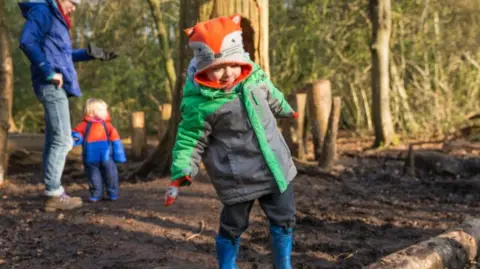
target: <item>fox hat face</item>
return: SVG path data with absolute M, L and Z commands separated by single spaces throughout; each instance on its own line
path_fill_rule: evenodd
M 240 26 L 241 19 L 241 15 L 235 15 L 228 17 L 220 17 L 210 20 L 198 23 L 192 28 L 184 29 L 189 38 L 189 46 L 192 48 L 196 62 L 197 71 L 195 75 L 195 81 L 200 84 L 214 88 L 221 88 L 221 85 L 210 82 L 204 73 L 208 69 L 221 64 L 239 64 L 242 68 L 242 72 L 235 82 L 235 85 L 250 75 L 252 67 L 245 55 L 245 52 L 243 47 L 242 30 Z

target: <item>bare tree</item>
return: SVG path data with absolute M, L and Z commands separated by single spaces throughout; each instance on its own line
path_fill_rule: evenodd
M 172 115 L 168 123 L 167 132 L 162 138 L 156 149 L 150 154 L 141 166 L 128 177 L 129 181 L 146 180 L 151 171 L 154 170 L 161 174 L 168 174 L 172 159 L 172 151 L 174 146 L 178 123 L 180 122 L 180 106 L 183 90 L 183 85 L 185 78 L 185 72 L 188 65 L 188 61 L 192 56 L 192 51 L 187 47 L 188 39 L 183 30 L 195 24 L 200 13 L 206 8 L 205 1 L 201 1 L 181 0 L 180 19 L 180 23 L 179 27 L 180 33 L 179 54 L 176 73 L 178 75 L 172 97 Z
M 147 0 L 149 4 L 150 8 L 156 27 L 157 36 L 160 46 L 161 51 L 161 55 L 163 59 L 163 63 L 165 71 L 167 75 L 168 83 L 170 87 L 170 91 L 166 91 L 166 102 L 169 103 L 172 98 L 172 94 L 175 90 L 177 77 L 176 76 L 175 68 L 171 49 L 168 40 L 168 36 L 163 17 L 161 7 L 161 0 Z
M 13 65 L 11 55 L 10 56 L 9 43 L 7 29 L 5 19 L 4 0 L 0 0 L 0 185 L 2 185 L 4 181 L 4 177 L 7 171 L 8 158 L 7 149 L 8 131 L 10 126 L 9 121 L 11 117 L 11 111 L 13 92 Z
M 370 18 L 372 22 L 372 43 L 371 47 L 372 63 L 371 79 L 372 81 L 372 104 L 373 120 L 375 132 L 375 140 L 374 147 L 385 146 L 391 145 L 395 138 L 390 108 L 390 100 L 389 93 L 390 89 L 389 76 L 389 43 L 391 32 L 391 0 L 369 0 L 369 4 Z

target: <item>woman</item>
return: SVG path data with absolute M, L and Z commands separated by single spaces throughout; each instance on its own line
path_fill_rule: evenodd
M 72 147 L 71 128 L 68 97 L 81 95 L 81 93 L 75 68 L 73 63 L 79 61 L 87 61 L 93 59 L 110 60 L 118 56 L 113 52 L 106 52 L 102 49 L 91 46 L 86 49 L 72 49 L 72 43 L 70 34 L 71 22 L 70 18 L 82 0 L 28 0 L 18 4 L 26 21 L 20 39 L 20 47 L 31 62 L 31 76 L 34 90 L 37 97 L 43 105 L 44 109 L 46 127 L 45 132 L 45 141 L 43 155 L 43 174 L 45 186 L 45 194 L 49 197 L 46 202 L 45 207 L 51 210 L 67 210 L 79 207 L 83 204 L 80 198 L 68 196 L 61 184 L 61 179 L 67 155 Z

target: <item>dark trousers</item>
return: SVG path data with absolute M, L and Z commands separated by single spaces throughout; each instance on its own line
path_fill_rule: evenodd
M 293 228 L 295 224 L 295 207 L 293 189 L 292 185 L 290 184 L 284 193 L 277 192 L 263 196 L 258 199 L 259 203 L 270 222 L 270 225 L 278 226 L 286 228 Z M 249 216 L 255 200 L 229 205 L 224 205 L 220 218 L 220 227 L 219 234 L 226 238 L 234 239 L 241 236 L 241 234 L 247 230 L 249 222 Z
M 89 185 L 90 194 L 92 198 L 103 198 L 103 187 L 105 186 L 108 197 L 114 199 L 118 197 L 119 189 L 118 171 L 115 162 L 112 160 L 96 163 L 89 163 L 85 164 L 85 170 L 87 174 Z

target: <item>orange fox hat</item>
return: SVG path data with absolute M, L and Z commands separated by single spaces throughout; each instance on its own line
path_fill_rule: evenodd
M 194 76 L 195 81 L 199 84 L 209 87 L 219 89 L 225 87 L 217 82 L 209 80 L 205 71 L 217 65 L 228 63 L 237 64 L 242 67 L 241 75 L 235 80 L 234 84 L 236 85 L 251 74 L 253 68 L 246 57 L 243 45 L 242 34 L 242 30 L 240 26 L 241 15 L 235 15 L 228 17 L 220 17 L 210 20 L 198 23 L 193 27 L 184 30 L 189 38 L 189 45 L 193 50 L 196 63 L 197 71 Z

